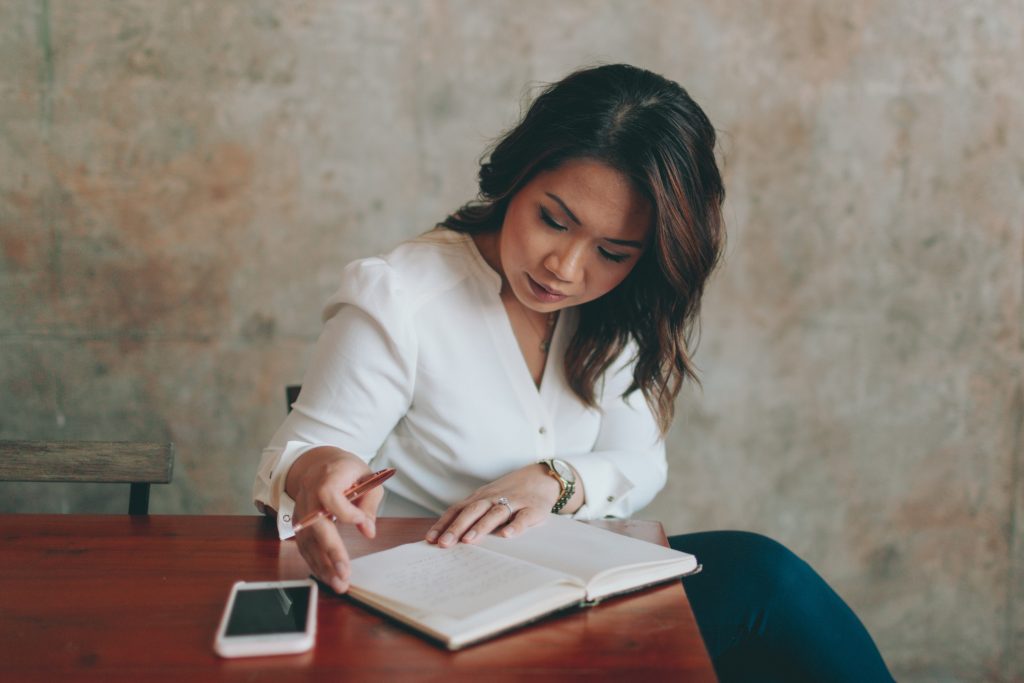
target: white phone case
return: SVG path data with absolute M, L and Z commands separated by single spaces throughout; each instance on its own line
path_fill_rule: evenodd
M 313 647 L 316 633 L 317 617 L 318 588 L 316 582 L 311 579 L 301 580 L 258 582 L 239 581 L 233 585 L 218 627 L 214 643 L 214 652 L 223 657 L 239 657 L 303 653 Z M 253 590 L 282 589 L 294 587 L 309 587 L 309 599 L 304 629 L 300 632 L 286 632 L 251 635 L 227 635 L 226 630 L 239 592 Z M 287 602 L 288 598 L 282 590 L 281 599 Z

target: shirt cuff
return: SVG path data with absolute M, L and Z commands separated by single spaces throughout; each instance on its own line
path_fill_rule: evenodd
M 290 468 L 299 457 L 308 451 L 321 445 L 295 441 L 288 441 L 285 446 L 271 476 L 271 500 L 277 512 L 276 522 L 280 540 L 291 538 L 295 535 L 293 528 L 294 522 L 293 518 L 295 502 L 286 492 L 285 486 Z
M 627 496 L 635 487 L 634 483 L 627 479 L 614 464 L 594 453 L 560 458 L 567 462 L 574 468 L 583 487 L 586 498 L 584 504 L 571 516 L 575 519 L 585 520 L 609 517 L 629 517 L 630 511 Z

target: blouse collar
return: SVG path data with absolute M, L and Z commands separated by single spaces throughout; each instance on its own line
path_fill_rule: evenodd
M 502 284 L 502 280 L 501 275 L 492 268 L 483 257 L 471 235 L 463 232 L 460 236 L 462 238 L 471 261 L 476 267 L 479 274 L 491 287 L 496 294 L 500 295 Z

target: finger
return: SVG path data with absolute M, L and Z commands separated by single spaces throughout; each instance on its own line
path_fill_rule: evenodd
M 463 535 L 461 540 L 466 543 L 470 543 L 483 537 L 490 533 L 495 529 L 511 521 L 515 513 L 510 514 L 509 509 L 503 504 L 494 504 L 474 525 Z
M 432 543 L 436 542 L 441 533 L 447 528 L 464 507 L 461 503 L 447 509 L 435 523 L 431 526 L 426 535 L 426 540 Z
M 340 594 L 348 589 L 349 569 L 349 556 L 334 524 L 318 524 L 299 534 L 300 552 L 310 566 L 311 571 L 322 581 Z
M 345 588 L 344 582 L 336 575 L 336 571 L 332 569 L 326 556 L 322 554 L 318 546 L 310 542 L 303 542 L 300 546 L 300 550 L 304 559 L 309 566 L 311 574 L 326 585 L 332 590 L 336 591 Z
M 342 593 L 346 592 L 349 586 L 350 572 L 350 559 L 344 544 L 339 537 L 336 543 L 332 543 L 326 550 L 326 556 L 331 568 L 334 572 L 334 576 L 330 584 L 337 593 Z M 336 531 L 334 536 L 338 537 Z
M 462 539 L 464 533 L 484 515 L 492 506 L 491 501 L 481 499 L 468 504 L 443 531 L 437 542 L 443 547 L 450 547 Z
M 311 528 L 299 534 L 296 539 L 302 556 L 310 568 L 311 573 L 326 584 L 331 585 L 335 578 L 336 572 L 331 567 L 328 557 L 324 551 L 323 543 L 317 540 Z
M 321 506 L 336 516 L 337 520 L 352 524 L 362 524 L 367 521 L 368 515 L 364 510 L 347 499 L 337 486 L 325 482 L 317 489 L 316 494 Z
M 520 534 L 530 527 L 542 524 L 548 519 L 549 512 L 540 508 L 532 507 L 519 509 L 512 520 L 505 527 L 500 530 L 499 534 L 505 537 L 512 537 Z
M 378 487 L 353 501 L 356 507 L 363 511 L 367 518 L 365 522 L 357 524 L 357 527 L 364 536 L 368 538 L 374 538 L 376 534 L 376 513 L 380 503 L 383 498 L 383 489 Z
M 358 507 L 368 514 L 375 517 L 380 504 L 384 497 L 385 491 L 382 486 L 378 486 L 357 498 L 352 502 Z

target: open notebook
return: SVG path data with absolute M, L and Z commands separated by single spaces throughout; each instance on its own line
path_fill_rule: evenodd
M 451 649 L 461 648 L 567 607 L 588 605 L 601 599 L 700 571 L 695 556 L 553 515 L 544 523 L 511 540 L 491 535 L 472 545 L 461 544 L 445 550 L 424 541 L 403 545 L 356 559 L 352 564 L 349 596 L 398 620 Z

